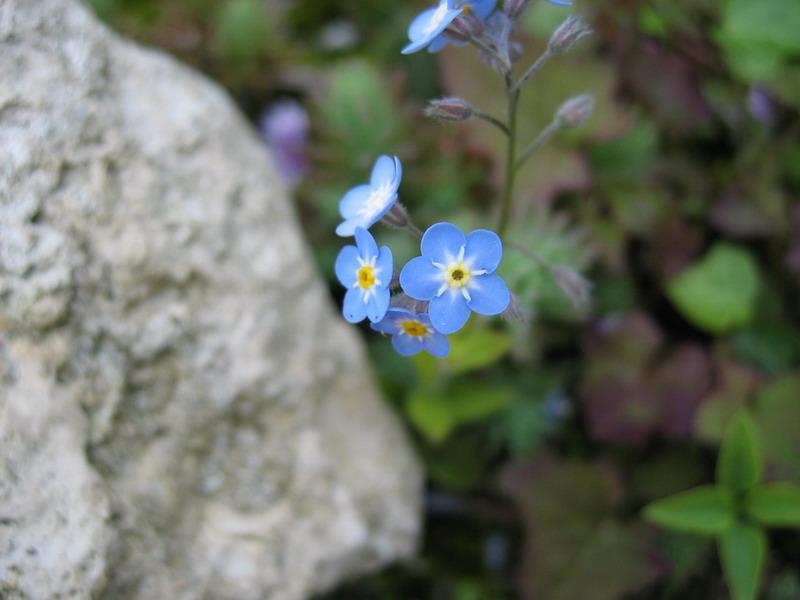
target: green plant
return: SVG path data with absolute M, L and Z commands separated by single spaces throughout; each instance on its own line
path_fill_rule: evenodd
M 746 411 L 740 411 L 731 420 L 727 427 L 720 450 L 716 472 L 717 484 L 701 486 L 651 503 L 645 507 L 644 514 L 647 519 L 665 528 L 716 537 L 720 559 L 734 600 L 748 600 L 756 597 L 766 560 L 767 540 L 764 529 L 768 527 L 800 527 L 800 487 L 787 484 L 768 484 L 762 482 L 763 456 L 756 425 Z

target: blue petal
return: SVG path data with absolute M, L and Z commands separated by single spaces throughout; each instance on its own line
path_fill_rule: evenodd
M 434 39 L 428 46 L 428 53 L 437 53 L 449 44 L 451 40 L 445 34 L 441 34 Z
M 351 288 L 356 282 L 357 276 L 357 272 L 360 267 L 358 260 L 358 251 L 355 246 L 349 245 L 342 248 L 337 257 L 335 264 L 335 271 L 338 281 L 346 288 Z
M 355 238 L 361 258 L 367 261 L 373 257 L 377 257 L 379 253 L 378 247 L 373 236 L 364 228 L 359 226 L 355 228 Z
M 494 9 L 496 4 L 496 0 L 467 0 L 462 3 L 470 5 L 473 13 L 482 21 L 491 14 Z
M 383 319 L 379 322 L 370 324 L 371 329 L 382 333 L 395 334 L 398 332 L 397 320 L 401 318 L 414 318 L 414 313 L 405 309 L 393 308 L 388 310 Z
M 396 175 L 396 163 L 394 158 L 382 154 L 376 161 L 371 174 L 370 185 L 374 188 L 379 187 L 388 182 L 394 182 Z
M 487 315 L 496 315 L 501 313 L 507 308 L 510 301 L 510 295 L 507 287 L 504 281 L 496 274 L 474 277 L 470 282 L 468 289 L 471 299 L 467 303 L 470 309 L 480 314 Z
M 434 328 L 439 332 L 445 334 L 450 334 L 455 332 L 462 328 L 466 323 L 470 314 L 470 310 L 465 299 L 460 293 L 451 291 L 434 298 L 430 301 L 429 308 L 429 317 Z
M 371 295 L 366 304 L 366 314 L 370 321 L 374 323 L 380 322 L 384 317 L 388 310 L 390 302 L 390 292 L 388 288 L 375 289 L 374 293 Z
M 502 258 L 503 252 L 502 242 L 497 234 L 488 230 L 475 230 L 466 236 L 466 244 L 465 259 L 472 268 L 477 269 L 483 269 L 490 273 L 494 271 L 498 266 Z
M 444 335 L 435 331 L 434 333 L 426 337 L 423 343 L 425 350 L 434 357 L 440 358 L 444 358 L 449 354 L 450 346 L 448 338 Z
M 573 5 L 572 1 L 566 0 L 548 0 L 549 3 L 556 5 L 564 7 L 569 7 Z
M 336 230 L 336 234 L 341 237 L 349 237 L 353 236 L 357 227 L 362 227 L 364 223 L 363 219 L 348 219 L 343 222 L 337 226 Z
M 452 262 L 456 259 L 462 246 L 465 246 L 466 242 L 465 236 L 456 226 L 449 223 L 438 223 L 431 226 L 423 235 L 421 243 L 421 254 L 426 258 L 434 262 L 445 264 Z
M 393 274 L 393 258 L 391 250 L 388 246 L 382 246 L 376 264 L 377 269 L 381 272 L 379 275 L 382 282 L 382 287 L 388 287 L 391 282 Z
M 437 53 L 447 45 L 451 45 L 455 47 L 462 47 L 468 44 L 462 40 L 457 40 L 446 35 L 446 33 L 443 33 L 433 41 L 436 42 L 441 39 L 444 39 L 444 43 L 437 43 L 439 44 L 432 43 L 427 50 L 431 53 Z
M 407 31 L 408 38 L 413 42 L 423 38 L 430 22 L 438 7 L 434 7 L 425 10 L 418 14 L 412 21 Z
M 392 342 L 395 349 L 398 353 L 404 356 L 408 356 L 419 353 L 423 348 L 423 341 L 419 338 L 401 334 L 397 334 L 392 337 Z
M 432 19 L 439 7 L 426 10 L 419 14 L 412 22 L 408 30 L 408 36 L 411 41 L 402 51 L 403 54 L 409 54 L 420 50 L 428 45 L 439 35 L 444 31 L 447 27 L 460 13 L 460 9 L 450 9 L 436 27 L 430 30 Z M 452 8 L 452 0 L 441 0 L 439 5 L 446 4 Z
M 395 178 L 393 182 L 393 186 L 396 191 L 402 180 L 403 171 L 402 164 L 398 157 L 394 156 L 393 159 L 395 162 Z
M 371 192 L 371 186 L 364 184 L 355 187 L 349 190 L 342 198 L 339 205 L 339 211 L 344 219 L 349 219 L 355 217 L 366 201 Z
M 343 315 L 346 320 L 351 323 L 357 323 L 362 321 L 367 315 L 366 306 L 361 297 L 360 290 L 355 288 L 349 288 L 345 295 L 343 303 Z
M 369 226 L 381 220 L 389 211 L 396 202 L 398 197 L 397 194 L 394 194 L 388 198 L 385 205 L 379 212 L 373 214 L 368 221 Z
M 435 296 L 441 286 L 444 282 L 442 270 L 434 267 L 428 258 L 420 256 L 409 261 L 403 268 L 400 274 L 400 284 L 405 293 L 417 300 L 429 300 Z

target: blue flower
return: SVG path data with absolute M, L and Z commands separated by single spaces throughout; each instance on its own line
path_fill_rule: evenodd
M 402 50 L 402 54 L 410 54 L 421 50 L 434 42 L 461 12 L 463 8 L 455 8 L 455 0 L 439 0 L 438 6 L 425 10 L 414 19 L 408 29 L 408 36 L 411 42 Z
M 424 350 L 435 357 L 444 358 L 449 354 L 450 346 L 447 337 L 434 329 L 428 315 L 417 313 L 401 308 L 393 308 L 388 310 L 383 320 L 378 323 L 371 323 L 371 329 L 392 335 L 392 343 L 397 352 L 404 356 L 412 355 Z
M 400 274 L 400 284 L 407 295 L 418 300 L 429 301 L 429 317 L 434 328 L 441 333 L 450 334 L 462 328 L 468 320 L 471 311 L 486 315 L 495 315 L 505 311 L 510 301 L 510 294 L 504 281 L 494 273 L 501 260 L 503 251 L 501 239 L 493 232 L 486 230 L 475 230 L 466 236 L 456 227 L 449 223 L 437 223 L 429 228 L 421 239 L 421 256 L 414 258 L 405 265 Z
M 391 250 L 385 246 L 379 250 L 373 237 L 365 228 L 357 227 L 355 231 L 356 246 L 349 245 L 342 248 L 335 262 L 335 273 L 341 284 L 347 288 L 343 304 L 343 314 L 346 320 L 352 323 L 360 322 L 367 316 L 371 322 L 379 322 L 385 315 L 389 307 L 390 297 L 389 287 L 392 276 L 393 263 Z
M 337 236 L 348 237 L 353 235 L 357 227 L 362 227 L 366 229 L 381 219 L 391 208 L 397 200 L 397 193 L 402 177 L 402 166 L 398 158 L 383 155 L 378 158 L 373 168 L 370 183 L 354 187 L 345 194 L 340 202 L 339 209 L 344 221 L 336 229 Z
M 550 3 L 558 6 L 567 7 L 571 7 L 573 4 L 573 2 L 569 0 L 548 0 Z
M 455 0 L 455 8 L 460 9 L 465 12 L 469 10 L 479 21 L 484 22 L 489 15 L 493 12 L 496 4 L 496 0 Z M 446 33 L 442 33 L 433 40 L 428 47 L 429 53 L 436 53 L 449 44 L 456 46 L 463 46 L 467 42 L 450 38 Z

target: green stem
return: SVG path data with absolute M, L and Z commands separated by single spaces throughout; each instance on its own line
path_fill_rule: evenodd
M 523 85 L 532 77 L 536 74 L 552 55 L 549 49 L 548 49 L 535 61 L 515 84 L 511 88 L 511 93 L 518 93 Z
M 497 231 L 498 235 L 502 236 L 504 234 L 509 222 L 513 192 L 517 169 L 515 168 L 516 162 L 516 146 L 517 118 L 519 95 L 519 91 L 514 91 L 513 87 L 509 84 L 508 89 L 508 139 L 506 157 L 505 173 L 503 194 L 501 198 L 501 203 Z
M 511 67 L 507 59 L 499 55 L 497 51 L 489 45 L 485 43 L 478 37 L 472 36 L 469 40 L 470 43 L 480 50 L 485 52 L 496 59 L 500 63 L 502 64 L 506 74 L 510 73 Z
M 540 148 L 561 128 L 561 124 L 557 121 L 553 121 L 544 129 L 543 129 L 524 151 L 514 167 L 516 171 Z
M 491 124 L 497 128 L 501 131 L 507 136 L 509 135 L 509 130 L 506 124 L 494 117 L 490 115 L 477 111 L 473 113 L 475 117 Z
M 421 230 L 409 220 L 405 228 L 409 232 L 418 239 L 421 239 L 423 234 Z

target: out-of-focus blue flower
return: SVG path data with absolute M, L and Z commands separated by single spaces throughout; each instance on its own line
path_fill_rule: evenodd
M 373 323 L 381 321 L 388 310 L 390 299 L 389 287 L 393 271 L 393 263 L 391 250 L 385 246 L 379 250 L 374 238 L 366 229 L 359 227 L 355 230 L 356 246 L 349 245 L 342 248 L 335 262 L 335 273 L 341 284 L 347 288 L 343 304 L 343 314 L 346 320 L 355 324 L 367 318 Z
M 776 116 L 776 104 L 769 92 L 764 87 L 754 86 L 748 90 L 747 99 L 747 107 L 750 114 L 764 125 L 769 127 L 774 124 Z
M 455 8 L 456 0 L 439 0 L 438 5 L 422 12 L 413 20 L 408 30 L 408 36 L 411 42 L 402 50 L 402 54 L 410 54 L 423 49 L 433 43 L 462 11 L 462 8 Z
M 421 256 L 414 258 L 405 265 L 400 274 L 400 284 L 407 295 L 418 300 L 429 301 L 429 316 L 434 329 L 445 334 L 453 333 L 465 326 L 471 311 L 486 315 L 498 315 L 506 309 L 510 301 L 510 294 L 504 281 L 494 273 L 502 259 L 503 249 L 499 235 L 487 230 L 476 230 L 465 236 L 457 227 L 449 223 L 437 223 L 429 228 L 421 239 Z
M 392 343 L 397 352 L 404 356 L 416 354 L 423 350 L 438 358 L 443 358 L 448 355 L 450 347 L 447 337 L 434 329 L 428 315 L 414 312 L 401 308 L 393 308 L 388 310 L 382 321 L 370 324 L 373 330 L 392 335 Z
M 560 422 L 572 414 L 572 403 L 569 397 L 561 390 L 552 390 L 547 396 L 542 407 L 543 416 L 550 423 Z
M 464 12 L 468 11 L 483 23 L 493 11 L 496 4 L 496 0 L 455 0 L 454 7 Z M 433 40 L 428 47 L 428 51 L 432 53 L 438 52 L 449 44 L 456 46 L 463 46 L 467 42 L 449 37 L 446 33 L 442 33 Z
M 349 190 L 340 201 L 339 210 L 344 220 L 336 229 L 337 235 L 344 237 L 353 236 L 357 226 L 367 229 L 382 218 L 391 208 L 397 200 L 397 193 L 402 177 L 402 166 L 398 158 L 383 155 L 378 158 L 372 170 L 370 183 L 357 186 Z
M 309 125 L 309 115 L 303 105 L 293 100 L 281 100 L 269 106 L 262 114 L 259 120 L 261 133 L 272 149 L 277 165 L 284 180 L 289 187 L 295 187 L 307 172 L 309 167 L 308 152 L 307 148 Z

